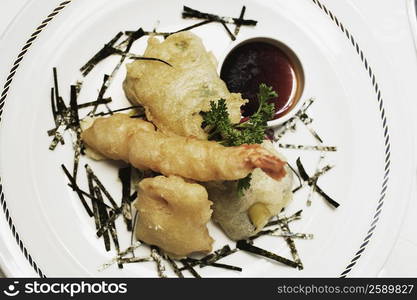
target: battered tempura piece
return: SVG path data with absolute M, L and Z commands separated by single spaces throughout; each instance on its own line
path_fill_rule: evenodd
M 172 67 L 159 62 L 139 60 L 127 65 L 127 76 L 124 82 L 124 90 L 129 100 L 134 103 L 139 103 L 145 107 L 147 119 L 151 121 L 165 134 L 172 133 L 183 136 L 205 139 L 207 135 L 201 127 L 203 120 L 199 112 L 210 110 L 210 101 L 217 101 L 222 98 L 226 101 L 231 122 L 238 123 L 241 118 L 240 108 L 246 101 L 242 99 L 240 94 L 234 94 L 229 92 L 225 84 L 219 77 L 216 70 L 216 64 L 214 56 L 206 51 L 199 37 L 190 32 L 186 31 L 171 35 L 165 41 L 161 42 L 155 37 L 150 37 L 144 56 L 151 57 L 156 57 L 170 63 Z
M 206 225 L 210 219 L 212 211 L 210 207 L 212 203 L 208 199 L 207 191 L 199 184 L 186 182 L 182 178 L 175 176 L 156 176 L 158 177 L 144 179 L 139 184 L 138 198 L 135 203 L 139 216 L 136 228 L 136 237 L 140 240 L 152 245 L 156 245 L 175 258 L 181 258 L 195 252 L 211 252 L 213 240 L 209 235 Z
M 266 224 L 271 217 L 278 214 L 292 199 L 292 174 L 286 165 L 287 172 L 285 176 L 278 181 L 273 179 L 268 176 L 260 169 L 255 169 L 252 173 L 252 177 L 249 189 L 244 191 L 244 196 L 237 196 L 237 182 L 210 182 L 205 184 L 210 198 L 214 203 L 213 210 L 213 219 L 221 226 L 224 231 L 231 239 L 236 240 L 246 239 L 251 236 L 259 232 Z M 279 154 L 273 149 L 271 142 L 264 142 L 263 146 L 278 156 Z
M 286 172 L 284 168 L 285 163 L 268 150 L 259 145 L 245 145 L 234 147 L 225 147 L 213 141 L 207 141 L 173 135 L 168 136 L 151 128 L 150 123 L 140 119 L 133 119 L 123 114 L 115 114 L 110 117 L 96 119 L 91 127 L 85 130 L 82 134 L 83 141 L 94 150 L 106 157 L 127 162 L 140 169 L 148 169 L 167 175 L 175 175 L 199 181 L 226 180 L 234 180 L 243 178 L 256 168 L 260 168 L 273 178 L 278 180 L 285 176 Z

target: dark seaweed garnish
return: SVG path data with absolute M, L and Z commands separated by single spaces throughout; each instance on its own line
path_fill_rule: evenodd
M 214 263 L 223 258 L 236 252 L 239 249 L 231 249 L 229 245 L 225 245 L 225 246 L 202 258 L 198 260 L 194 259 L 191 259 L 187 260 L 189 266 L 193 267 L 198 265 L 201 269 L 202 268 L 206 266 L 209 266 Z M 186 267 L 183 267 L 179 269 L 182 271 L 186 270 Z
M 230 24 L 238 25 L 255 26 L 258 22 L 254 20 L 244 19 L 240 17 L 239 18 L 227 17 L 223 17 L 213 14 L 208 13 L 204 13 L 186 6 L 183 7 L 183 12 L 182 14 L 183 18 L 194 18 L 210 20 L 216 22 L 222 22 Z
M 120 249 L 119 242 L 116 229 L 115 223 L 113 220 L 110 224 L 109 228 L 110 234 L 112 238 L 116 251 L 117 254 L 120 254 Z M 115 213 L 111 210 L 109 213 L 109 219 L 112 219 L 113 215 L 115 215 Z M 120 262 L 118 262 L 118 266 L 121 270 L 123 268 L 123 264 Z
M 174 272 L 177 276 L 177 277 L 182 278 L 184 278 L 184 275 L 183 275 L 181 270 L 180 269 L 177 265 L 175 261 L 168 256 L 167 255 L 166 259 L 171 266 Z
M 98 210 L 100 222 L 100 226 L 103 226 L 103 224 L 111 223 L 111 221 L 109 221 L 109 216 L 107 212 L 106 206 L 104 204 L 103 198 L 101 192 L 101 190 L 97 187 L 94 188 L 95 195 L 98 201 L 97 203 L 98 205 Z M 107 226 L 106 230 L 103 230 L 102 234 L 105 246 L 106 251 L 110 251 L 110 244 L 109 231 Z
M 222 17 L 214 14 L 204 13 L 186 6 L 184 6 L 182 14 L 183 18 L 192 18 L 203 19 L 210 22 L 217 22 L 221 24 L 225 29 L 232 41 L 236 40 L 236 36 L 239 32 L 242 25 L 251 26 L 255 26 L 258 22 L 254 20 L 247 20 L 243 18 L 246 9 L 243 5 L 239 18 L 226 17 Z M 235 31 L 234 33 L 228 28 L 227 24 L 232 24 L 236 25 Z M 187 30 L 201 25 L 197 23 L 194 27 L 189 28 L 185 29 Z
M 181 262 L 184 266 L 185 270 L 187 270 L 196 278 L 201 278 L 201 277 L 190 264 L 189 261 L 191 260 L 187 259 L 183 259 L 179 261 L 181 261 Z
M 97 201 L 92 201 L 93 211 L 95 224 L 96 230 L 99 230 L 100 228 L 100 221 L 101 223 L 98 202 L 100 200 L 95 200 Z M 93 182 L 91 175 L 87 174 L 87 177 L 90 195 L 92 198 L 96 199 L 95 194 L 95 190 Z
M 74 178 L 71 175 L 63 163 L 61 166 L 64 172 L 71 184 L 74 188 L 73 189 L 77 194 L 82 203 L 82 204 L 84 207 L 89 216 L 91 217 L 94 215 L 91 209 L 88 205 L 82 193 L 77 189 L 74 187 L 77 187 L 77 185 Z
M 276 220 L 273 220 L 269 222 L 265 225 L 265 227 L 269 227 L 272 226 L 277 225 L 281 222 L 284 222 L 289 223 L 296 220 L 300 220 L 301 219 L 301 215 L 303 211 L 301 210 L 298 211 L 292 215 L 288 217 L 281 217 Z
M 109 42 L 105 44 L 103 48 L 96 53 L 85 65 L 80 68 L 80 72 L 81 71 L 83 76 L 85 76 L 101 61 L 113 54 L 114 54 L 114 49 L 113 47 L 123 34 L 122 32 L 118 32 Z
M 229 245 L 227 245 L 216 251 L 212 254 L 210 254 L 202 259 L 201 260 L 201 267 L 208 266 L 216 262 L 221 259 L 234 253 L 238 250 L 236 249 L 231 249 Z
M 162 256 L 158 247 L 152 246 L 151 247 L 151 254 L 150 254 L 152 258 L 155 262 L 157 266 L 157 269 L 159 277 L 163 278 L 167 277 L 165 273 L 165 267 L 163 264 L 162 260 Z
M 95 117 L 100 116 L 104 116 L 116 113 L 117 112 L 119 112 L 131 110 L 137 110 L 137 116 L 141 116 L 141 117 L 145 116 L 145 114 L 143 106 L 139 105 L 134 105 L 136 106 L 131 106 L 113 110 L 110 112 L 104 112 L 96 113 L 93 115 L 91 116 Z
M 87 172 L 87 173 L 93 180 L 97 185 L 109 201 L 113 207 L 114 210 L 118 211 L 119 209 L 116 203 L 113 198 L 101 182 L 95 174 L 91 168 L 88 164 L 85 164 L 85 168 Z
M 317 184 L 317 182 L 319 178 L 316 173 L 313 180 L 312 179 L 307 173 L 302 163 L 300 158 L 298 158 L 296 162 L 299 173 L 301 177 L 310 187 L 314 185 L 314 191 L 316 192 L 326 200 L 329 204 L 335 208 L 339 207 L 340 205 L 339 203 L 334 200 L 323 191 Z
M 119 169 L 119 179 L 121 180 L 122 184 L 122 199 L 121 204 L 122 214 L 127 227 L 127 231 L 132 231 L 132 213 L 130 197 L 131 195 L 130 191 L 131 183 L 131 168 L 129 165 L 128 167 L 122 168 Z
M 244 5 L 241 10 L 241 12 L 238 20 L 238 24 L 236 24 L 235 31 L 234 30 L 234 35 L 237 36 L 240 30 L 242 20 L 243 20 L 246 9 L 246 8 Z
M 242 268 L 240 267 L 224 264 L 217 263 L 213 263 L 208 266 L 214 267 L 226 269 L 230 270 L 237 271 L 241 272 L 242 270 Z
M 213 22 L 214 21 L 208 20 L 204 20 L 206 21 L 199 22 L 190 26 L 188 26 L 179 30 L 172 32 L 157 32 L 156 30 L 150 31 L 144 31 L 145 35 L 161 36 L 164 38 L 166 38 L 171 35 L 175 33 L 177 33 L 193 29 Z M 133 31 L 125 31 L 125 34 L 129 36 L 129 35 L 133 34 Z
M 206 20 L 201 22 L 200 22 L 190 26 L 184 28 L 174 32 L 168 34 L 168 35 L 172 35 L 172 34 L 181 32 L 190 30 L 213 22 L 212 20 Z
M 137 263 L 153 261 L 151 257 L 133 257 L 131 258 L 118 258 L 117 262 L 120 264 L 131 263 Z
M 294 268 L 298 268 L 299 264 L 298 263 L 273 253 L 263 249 L 255 246 L 245 240 L 241 240 L 236 243 L 236 247 L 244 251 L 248 252 L 265 257 L 278 262 L 282 263 L 286 265 Z
M 331 146 L 315 145 L 314 146 L 310 145 L 300 145 L 286 144 L 278 143 L 278 146 L 281 148 L 299 150 L 307 150 L 333 152 L 337 151 L 337 149 L 335 146 Z
M 298 180 L 298 186 L 294 189 L 292 191 L 293 194 L 303 187 L 301 178 L 300 177 L 300 176 L 292 166 L 287 162 L 288 167 L 290 168 L 293 173 L 294 174 L 295 174 Z
M 102 99 L 89 102 L 88 102 L 81 104 L 78 105 L 78 109 L 86 108 L 92 106 L 94 106 L 102 104 L 107 104 L 113 101 L 112 100 L 109 96 L 108 98 L 104 98 Z
M 296 130 L 297 126 L 296 125 L 298 119 L 299 121 L 302 115 L 304 120 L 306 120 L 306 116 L 307 116 L 306 112 L 311 106 L 315 101 L 315 99 L 314 98 L 310 98 L 304 102 L 302 106 L 299 110 L 295 115 L 295 116 L 291 118 L 284 123 L 276 129 L 275 133 L 271 137 L 274 142 L 278 141 L 288 132 L 293 132 Z
M 225 22 L 222 21 L 220 22 L 225 29 L 232 41 L 235 41 L 236 39 L 235 35 L 232 33 L 228 27 Z
M 155 61 L 160 62 L 167 65 L 171 67 L 173 67 L 171 64 L 166 61 L 163 60 L 158 58 L 148 57 L 138 55 L 115 49 L 115 54 L 119 54 L 123 56 L 122 57 L 131 59 L 136 60 L 142 60 Z M 121 63 L 120 61 L 118 66 L 120 67 Z
M 291 236 L 284 237 L 284 238 L 290 248 L 291 254 L 294 260 L 298 265 L 298 269 L 301 270 L 303 269 L 303 265 L 299 256 L 298 252 L 296 248 L 295 243 Z M 284 221 L 279 222 L 279 226 L 283 232 L 288 233 L 290 233 L 290 229 L 288 223 Z

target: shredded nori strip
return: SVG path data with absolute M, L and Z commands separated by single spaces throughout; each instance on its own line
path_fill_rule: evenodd
M 133 228 L 131 232 L 130 243 L 131 243 L 131 247 L 133 247 L 134 236 L 135 234 L 135 230 L 138 218 L 138 212 L 136 209 L 135 214 L 133 220 Z M 131 251 L 133 258 L 135 255 L 135 254 L 133 250 Z
M 291 253 L 292 256 L 294 260 L 298 265 L 298 269 L 301 270 L 303 269 L 303 265 L 300 258 L 293 239 L 291 237 L 287 236 L 288 237 L 284 237 L 284 238 L 290 249 Z M 290 232 L 290 230 L 287 222 L 281 222 L 279 225 L 282 231 L 286 232 Z
M 240 267 L 224 264 L 216 263 L 212 263 L 209 265 L 208 266 L 220 268 L 236 271 L 242 272 L 242 268 Z
M 245 240 L 241 240 L 236 243 L 236 247 L 239 249 L 258 255 L 262 256 L 281 263 L 291 267 L 295 268 L 299 267 L 299 264 L 295 262 L 271 252 L 255 246 L 249 243 L 249 242 Z
M 278 142 L 287 132 L 291 131 L 295 131 L 297 126 L 296 121 L 300 120 L 301 116 L 306 115 L 306 112 L 315 101 L 315 99 L 314 98 L 310 98 L 304 102 L 302 106 L 297 112 L 294 117 L 291 118 L 279 127 L 278 127 L 273 136 L 273 141 Z
M 196 278 L 201 278 L 201 277 L 189 263 L 190 262 L 186 259 L 182 259 L 180 260 L 181 262 L 184 266 L 185 270 L 187 270 Z
M 115 54 L 119 54 L 123 57 L 135 60 L 144 60 L 155 61 L 160 62 L 167 65 L 171 67 L 173 67 L 171 64 L 161 59 L 152 57 L 148 57 L 140 56 L 135 54 L 129 53 L 116 49 L 115 50 Z
M 339 203 L 334 200 L 329 196 L 316 184 L 315 185 L 315 191 L 321 196 L 330 204 L 335 208 L 339 207 L 340 205 Z
M 269 229 L 260 231 L 254 235 L 252 235 L 252 236 L 247 239 L 251 241 L 252 241 L 256 239 L 261 236 L 268 235 L 272 234 L 273 233 L 279 229 L 280 228 L 277 228 L 273 229 Z
M 175 274 L 180 278 L 184 278 L 184 274 L 183 276 L 182 272 L 178 266 L 175 261 L 168 256 L 166 256 L 166 259 L 171 266 Z
M 221 17 L 213 14 L 205 13 L 199 11 L 186 6 L 184 6 L 182 16 L 184 18 L 193 18 L 204 19 L 208 22 L 217 22 L 221 24 L 225 29 L 232 41 L 236 41 L 236 36 L 239 32 L 241 26 L 244 25 L 255 26 L 258 22 L 254 20 L 247 20 L 243 19 L 246 8 L 243 5 L 239 18 L 225 17 Z M 232 24 L 236 25 L 235 32 L 234 34 L 228 27 L 227 24 Z M 194 28 L 198 26 L 204 25 L 202 21 L 202 23 L 191 26 L 185 29 L 184 30 L 188 30 Z
M 236 39 L 235 35 L 232 33 L 228 27 L 225 22 L 222 21 L 220 22 L 225 29 L 232 41 L 235 41 Z
M 292 166 L 287 161 L 287 164 L 291 170 L 296 176 L 298 180 L 298 185 L 294 190 L 293 188 L 292 193 L 295 193 L 296 192 L 303 187 L 301 178 L 300 177 L 300 176 Z
M 132 211 L 130 199 L 131 176 L 131 166 L 127 166 L 129 167 L 121 168 L 119 169 L 118 176 L 122 183 L 122 199 L 121 204 L 122 214 L 128 231 L 132 231 Z
M 77 189 L 72 189 L 76 192 L 84 207 L 89 216 L 91 217 L 94 215 L 91 209 L 88 205 L 82 193 Z M 61 166 L 65 174 L 73 187 L 77 187 L 77 183 L 76 182 L 67 169 L 64 164 L 61 164 Z
M 106 197 L 109 200 L 115 211 L 119 211 L 120 210 L 117 205 L 113 198 L 101 182 L 98 178 L 94 173 L 90 166 L 87 164 L 85 164 L 85 168 L 87 172 L 88 173 L 90 174 L 93 180 L 97 185 Z
M 202 268 L 206 266 L 209 266 L 222 258 L 223 258 L 236 252 L 239 249 L 231 249 L 229 245 L 227 245 L 215 251 L 215 252 L 204 257 L 198 260 L 189 258 L 188 261 L 189 266 L 200 266 L 200 268 Z M 186 270 L 186 267 L 183 267 L 179 269 L 182 271 Z
M 93 210 L 95 225 L 97 231 L 101 226 L 100 225 L 100 217 L 97 199 L 96 201 L 92 201 Z M 91 175 L 87 173 L 87 177 L 90 195 L 91 197 L 95 198 L 95 190 L 93 182 Z
M 310 132 L 313 136 L 319 143 L 323 143 L 323 141 L 322 139 L 311 125 L 312 119 L 308 117 L 306 113 L 304 113 L 300 115 L 297 115 L 299 119 L 303 122 L 306 127 Z
M 137 191 L 135 191 L 130 197 L 129 199 L 131 203 L 132 201 L 133 203 L 134 199 L 135 201 L 138 195 Z
M 288 217 L 278 218 L 277 220 L 273 220 L 267 223 L 264 227 L 267 227 L 277 225 L 281 222 L 285 222 L 289 223 L 293 221 L 301 219 L 302 210 L 300 210 L 298 211 L 292 215 Z
M 186 31 L 202 26 L 213 22 L 212 20 L 206 20 L 201 22 L 200 22 L 190 26 L 186 27 L 174 32 L 166 34 L 168 35 L 166 36 L 172 35 L 172 34 L 181 32 Z
M 120 254 L 120 249 L 118 237 L 116 228 L 115 223 L 113 220 L 110 224 L 109 228 L 110 234 L 112 238 L 116 251 L 117 254 Z M 112 217 L 115 213 L 111 210 L 109 212 L 109 219 L 112 219 Z M 118 266 L 121 270 L 123 268 L 123 264 L 119 261 L 118 262 Z
M 105 93 L 107 89 L 108 85 L 108 80 L 110 76 L 106 74 L 104 74 L 102 84 L 100 88 L 98 96 L 96 100 L 92 111 L 87 115 L 92 116 L 95 114 L 95 113 L 99 105 L 99 104 L 103 102 L 102 100 Z M 108 104 L 105 104 L 110 114 L 113 114 L 112 109 L 111 111 L 107 105 Z
M 153 258 L 151 257 L 133 257 L 129 258 L 120 258 L 116 261 L 121 264 L 130 263 L 135 263 L 148 262 L 153 260 Z
M 88 198 L 92 200 L 92 202 L 96 202 L 99 201 L 95 198 L 94 194 L 92 195 L 81 189 L 80 187 L 76 186 L 75 187 L 70 183 L 66 184 L 72 189 L 79 192 Z M 108 209 L 112 209 L 111 207 L 104 203 L 104 204 Z
M 105 98 L 93 101 L 88 102 L 81 104 L 78 105 L 78 109 L 80 109 L 92 106 L 103 104 L 107 104 L 111 102 L 112 102 L 112 98 L 110 97 L 106 98 Z
M 103 224 L 107 224 L 109 221 L 109 216 L 107 212 L 106 206 L 104 204 L 103 198 L 100 189 L 96 186 L 94 189 L 96 197 L 98 200 L 98 208 L 100 220 L 100 225 L 103 226 Z M 110 251 L 111 247 L 110 245 L 109 230 L 106 228 L 102 233 L 106 251 Z
M 154 246 L 151 246 L 151 254 L 150 254 L 152 258 L 155 262 L 157 266 L 158 276 L 161 278 L 165 278 L 167 277 L 165 273 L 166 270 L 164 265 L 162 262 L 162 257 L 160 253 L 159 248 Z
M 207 266 L 221 259 L 236 252 L 237 251 L 236 247 L 235 249 L 231 249 L 229 245 L 227 245 L 217 250 L 212 254 L 209 254 L 209 255 L 201 259 L 201 267 L 207 265 Z
M 101 61 L 113 54 L 114 54 L 114 50 L 113 46 L 119 39 L 123 34 L 122 32 L 118 32 L 108 43 L 105 44 L 103 48 L 99 51 L 83 66 L 79 69 L 84 77 Z
M 111 84 L 113 80 L 119 69 L 123 63 L 134 42 L 135 41 L 145 35 L 142 29 L 143 28 L 140 28 L 136 31 L 118 46 L 120 47 L 124 44 L 127 43 L 126 47 L 122 52 L 118 49 L 114 49 L 114 54 L 120 54 L 121 56 L 120 60 L 111 73 L 109 77 L 107 77 L 104 84 L 105 88 L 103 95 L 98 98 L 102 99 L 103 96 L 105 91 Z
M 143 106 L 139 105 L 134 105 L 136 106 L 131 106 L 114 110 L 113 109 L 111 113 L 109 112 L 105 113 L 105 112 L 96 113 L 92 115 L 94 117 L 99 116 L 103 116 L 116 113 L 117 112 L 119 112 L 129 110 L 136 109 L 140 110 L 139 114 L 143 114 L 143 116 L 145 115 Z
M 308 182 L 310 178 L 305 170 L 305 169 L 301 162 L 301 158 L 299 157 L 296 161 L 297 166 L 299 173 L 301 177 L 304 181 Z
M 102 271 L 117 262 L 124 263 L 131 263 L 145 261 L 152 261 L 151 257 L 141 258 L 136 258 L 134 257 L 130 258 L 126 258 L 124 257 L 127 253 L 132 252 L 141 245 L 141 243 L 137 243 L 137 244 L 129 246 L 128 248 L 122 251 L 115 257 L 109 262 L 102 265 L 99 269 L 99 271 Z
M 337 148 L 335 146 L 331 146 L 315 145 L 314 146 L 310 145 L 303 145 L 285 144 L 280 143 L 277 145 L 281 148 L 290 149 L 301 150 L 305 150 L 322 151 L 333 152 L 337 151 Z
M 331 165 L 326 165 L 315 173 L 314 175 L 310 177 L 309 182 L 316 182 L 320 176 L 324 175 L 326 173 L 332 169 L 334 167 Z
M 301 162 L 301 158 L 298 158 L 296 162 L 301 178 L 310 186 L 314 186 L 314 191 L 315 191 L 321 196 L 331 205 L 335 208 L 339 207 L 340 205 L 339 203 L 334 200 L 323 191 L 317 184 L 317 178 L 314 182 L 310 180 L 310 178 Z
M 285 232 L 275 232 L 269 235 L 273 236 L 284 237 L 288 237 L 300 239 L 305 239 L 307 240 L 315 238 L 313 234 L 299 233 Z
M 194 18 L 210 20 L 216 22 L 222 22 L 231 24 L 240 25 L 255 26 L 258 22 L 254 20 L 248 20 L 241 18 L 224 17 L 218 16 L 213 14 L 205 13 L 199 11 L 186 6 L 184 6 L 183 9 L 182 17 L 185 18 Z
M 81 132 L 80 121 L 78 112 L 77 95 L 77 89 L 75 85 L 70 85 L 70 101 L 71 117 L 72 115 L 71 121 L 73 121 L 69 125 L 73 130 L 75 132 L 76 138 L 74 145 L 74 152 L 73 173 L 73 177 L 75 181 L 77 176 L 78 170 L 79 160 L 83 146 L 83 143 L 81 137 Z
M 112 222 L 114 222 L 116 218 L 120 215 L 121 210 L 116 210 L 118 211 L 112 210 L 115 213 L 113 214 L 112 214 L 110 218 L 107 218 L 105 222 L 101 222 L 101 226 L 99 230 L 96 233 L 97 237 L 101 237 L 111 226 Z M 105 208 L 105 205 L 103 201 L 103 205 Z
M 244 6 L 242 6 L 241 12 L 238 20 L 238 24 L 236 24 L 235 31 L 234 30 L 234 35 L 237 36 L 240 30 L 241 25 L 241 21 L 244 19 L 244 15 L 246 10 L 246 7 Z

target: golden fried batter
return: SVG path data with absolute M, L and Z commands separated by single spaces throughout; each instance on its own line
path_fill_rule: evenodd
M 210 207 L 212 203 L 208 199 L 206 190 L 199 184 L 186 182 L 182 178 L 175 176 L 166 177 L 164 176 L 156 176 L 158 177 L 144 179 L 139 184 L 138 198 L 135 203 L 139 216 L 136 228 L 136 237 L 140 240 L 152 245 L 156 245 L 172 256 L 178 258 L 184 257 L 195 252 L 211 252 L 213 240 L 209 235 L 206 225 L 210 219 L 212 211 Z
M 260 168 L 271 177 L 278 180 L 285 176 L 286 172 L 284 168 L 285 163 L 268 150 L 259 145 L 245 145 L 234 147 L 225 147 L 213 141 L 200 140 L 173 135 L 168 136 L 158 131 L 153 130 L 150 123 L 139 119 L 133 119 L 123 114 L 116 114 L 110 117 L 96 119 L 91 127 L 85 130 L 82 134 L 83 141 L 94 150 L 106 157 L 125 161 L 140 169 L 148 169 L 167 175 L 175 175 L 199 181 L 226 180 L 234 180 L 246 177 L 252 171 L 256 168 Z
M 229 92 L 225 84 L 219 77 L 216 70 L 216 65 L 213 61 L 213 56 L 206 51 L 199 37 L 190 32 L 186 31 L 171 35 L 165 41 L 161 42 L 155 37 L 150 37 L 144 56 L 158 58 L 170 63 L 172 67 L 160 62 L 139 60 L 127 65 L 127 76 L 124 82 L 124 90 L 130 102 L 139 103 L 145 107 L 147 118 L 155 124 L 159 130 L 167 134 L 172 133 L 183 136 L 205 139 L 207 135 L 201 127 L 203 120 L 199 112 L 210 110 L 210 101 L 217 101 L 221 98 L 225 99 L 232 123 L 238 123 L 241 118 L 240 107 L 245 103 L 240 94 L 234 94 Z

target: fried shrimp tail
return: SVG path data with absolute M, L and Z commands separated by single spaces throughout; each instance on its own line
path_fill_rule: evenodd
M 213 141 L 207 141 L 173 135 L 168 136 L 154 129 L 151 123 L 138 119 L 133 119 L 123 114 L 116 114 L 110 117 L 96 119 L 91 127 L 82 133 L 82 139 L 87 145 L 107 158 L 123 160 L 140 169 L 150 169 L 165 175 L 175 175 L 198 181 L 233 180 L 244 178 L 256 168 L 260 168 L 273 178 L 279 180 L 285 175 L 285 162 L 281 160 L 271 152 L 265 149 L 260 145 L 245 145 L 233 147 L 225 147 Z
M 248 153 L 245 153 L 248 161 L 251 168 L 260 168 L 273 179 L 279 180 L 285 176 L 286 174 L 284 167 L 286 163 L 278 158 L 278 157 L 274 155 L 269 151 L 261 146 L 257 144 L 255 145 L 243 145 L 244 148 L 248 149 Z

